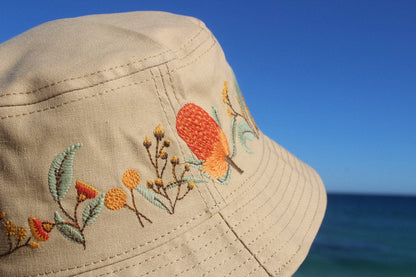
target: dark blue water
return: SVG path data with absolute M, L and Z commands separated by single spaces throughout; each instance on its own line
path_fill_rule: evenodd
M 355 195 L 329 194 L 327 210 L 323 223 L 307 258 L 294 277 L 317 276 L 382 276 L 416 276 L 416 197 Z

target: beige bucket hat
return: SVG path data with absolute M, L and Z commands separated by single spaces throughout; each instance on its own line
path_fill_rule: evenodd
M 95 15 L 47 22 L 0 45 L 0 276 L 288 276 L 293 274 L 305 258 L 321 223 L 326 206 L 326 192 L 316 172 L 262 133 L 251 116 L 232 72 L 217 41 L 201 21 L 194 18 L 159 12 L 134 12 L 121 14 Z

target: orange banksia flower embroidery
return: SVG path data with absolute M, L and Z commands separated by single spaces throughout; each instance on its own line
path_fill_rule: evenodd
M 94 199 L 98 194 L 99 193 L 97 189 L 90 185 L 86 183 L 79 180 L 78 181 L 77 179 L 75 188 L 77 189 L 78 199 L 79 201 L 83 201 L 86 199 Z
M 199 169 L 215 181 L 226 174 L 230 165 L 240 173 L 244 172 L 232 161 L 227 138 L 216 121 L 204 110 L 200 107 L 192 103 L 188 103 L 179 110 L 176 119 L 176 127 L 179 135 L 186 143 L 199 160 L 199 162 L 190 162 L 194 165 L 199 165 Z
M 118 210 L 124 207 L 127 201 L 127 195 L 122 189 L 118 188 L 113 188 L 108 191 L 105 196 L 105 202 L 104 202 L 106 207 L 112 210 Z
M 55 225 L 56 224 L 46 221 L 41 221 L 33 217 L 29 217 L 28 220 L 30 228 L 31 231 L 35 239 L 39 241 L 44 241 L 48 240 L 50 236 L 49 234 Z

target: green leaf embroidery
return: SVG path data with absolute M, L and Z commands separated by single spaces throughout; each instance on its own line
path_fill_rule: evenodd
M 104 198 L 105 196 L 102 192 L 101 194 L 87 205 L 84 209 L 82 219 L 85 227 L 86 226 L 91 225 L 99 216 L 101 213 L 104 203 Z
M 231 132 L 232 140 L 233 150 L 231 156 L 230 154 L 230 158 L 232 158 L 237 154 L 236 141 L 236 136 L 237 122 L 236 117 L 233 117 L 231 121 Z
M 221 129 L 221 123 L 219 118 L 219 114 L 217 108 L 214 106 L 212 106 L 212 112 L 213 118 L 216 122 Z
M 81 143 L 77 143 L 56 156 L 51 165 L 49 171 L 49 179 L 48 177 L 49 189 L 55 201 L 59 201 L 63 199 L 68 191 L 71 185 L 73 176 L 73 162 L 76 151 L 83 145 Z
M 139 193 L 151 203 L 160 208 L 168 212 L 169 214 L 169 210 L 168 210 L 161 204 L 161 200 L 160 199 L 154 191 L 153 193 L 153 191 L 141 186 L 139 186 L 135 188 Z
M 238 125 L 238 134 L 239 140 L 242 145 L 244 148 L 248 153 L 252 153 L 252 152 L 248 147 L 246 144 L 247 139 L 248 140 L 253 141 L 255 137 L 255 136 L 252 130 L 248 124 L 244 121 L 241 121 Z
M 186 157 L 185 162 L 190 164 L 192 166 L 199 169 L 203 169 L 202 168 L 203 163 L 205 163 L 205 160 L 196 159 L 192 158 L 187 158 Z
M 186 182 L 194 181 L 192 182 L 196 183 L 207 183 L 207 180 L 199 178 L 195 178 L 190 176 L 187 176 L 183 177 L 183 180 Z
M 54 220 L 55 218 L 56 227 L 61 234 L 67 239 L 73 242 L 84 245 L 84 249 L 85 247 L 85 239 L 83 235 L 79 232 L 79 230 L 68 223 L 64 222 L 62 218 L 56 210 Z

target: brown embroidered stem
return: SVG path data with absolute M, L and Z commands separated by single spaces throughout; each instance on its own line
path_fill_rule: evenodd
M 235 110 L 232 105 L 228 95 L 227 96 L 227 105 L 229 106 L 232 111 L 233 116 L 239 116 L 243 118 L 244 119 L 246 119 L 245 116 L 242 115 Z
M 25 244 L 19 245 L 14 248 L 9 248 L 11 249 L 7 252 L 2 254 L 0 254 L 0 257 L 3 257 L 11 254 L 20 248 L 27 246 L 29 246 L 29 243 L 31 239 L 31 237 L 30 237 L 26 240 Z
M 161 201 L 159 199 L 155 198 L 155 201 L 159 202 L 169 213 L 169 214 L 173 214 L 173 211 L 169 210 L 167 206 Z
M 167 165 L 168 159 L 167 160 L 166 158 L 165 163 L 163 167 L 160 175 L 161 177 L 160 178 L 164 177 L 163 176 L 164 171 Z
M 156 146 L 155 151 L 155 166 L 156 174 L 157 178 L 161 178 L 159 174 L 158 167 L 158 162 L 159 154 L 158 156 L 159 141 L 161 141 L 157 138 Z
M 156 168 L 156 166 L 151 155 L 149 148 L 146 148 L 148 154 L 149 160 L 150 158 L 151 164 L 154 165 L 152 166 Z
M 178 200 L 182 200 L 189 192 L 190 191 L 188 188 L 187 190 L 182 197 L 179 197 Z
M 240 169 L 228 155 L 226 158 L 227 163 L 229 164 L 241 174 L 244 172 L 241 168 Z
M 135 201 L 133 190 L 134 189 L 130 189 L 131 194 L 132 198 L 133 205 L 134 209 L 132 210 L 134 210 L 139 221 L 142 227 L 144 227 L 144 225 L 140 217 L 140 213 L 138 212 L 137 207 Z
M 78 229 L 79 230 L 80 230 L 79 227 L 74 224 L 75 223 L 69 222 L 63 222 L 59 223 L 54 223 L 54 225 L 71 225 L 73 227 Z
M 63 207 L 59 199 L 57 202 L 60 208 L 65 215 L 71 220 L 75 222 L 75 219 L 70 215 L 69 214 Z
M 145 219 L 150 223 L 152 223 L 152 221 L 143 214 L 137 211 L 138 214 Z
M 80 228 L 80 226 L 78 222 L 77 215 L 77 211 L 78 207 L 81 202 L 77 199 L 77 202 L 74 209 L 74 222 L 78 227 L 79 230 Z

